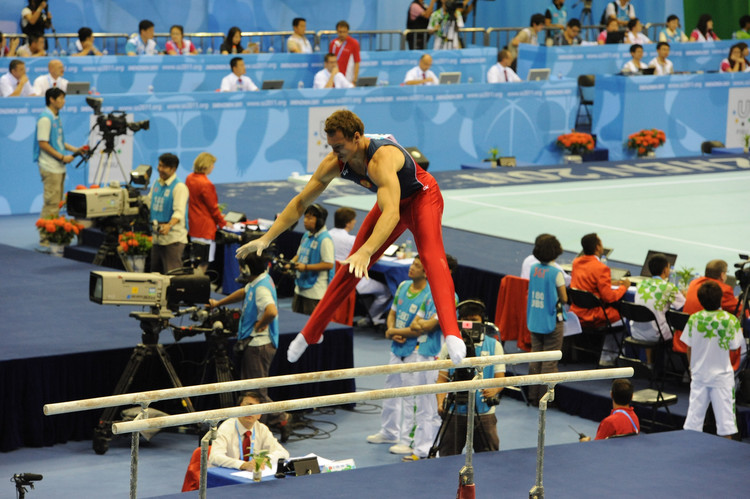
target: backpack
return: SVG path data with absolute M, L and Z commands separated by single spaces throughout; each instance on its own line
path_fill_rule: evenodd
M 609 4 L 606 4 L 604 8 L 600 21 L 600 25 L 604 25 L 606 28 L 607 20 L 607 8 Z M 616 1 L 613 1 L 610 3 L 614 6 L 615 10 L 615 15 L 617 15 L 619 11 L 619 7 Z

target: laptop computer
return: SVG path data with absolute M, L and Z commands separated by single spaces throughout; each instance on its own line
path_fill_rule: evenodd
M 537 68 L 529 70 L 527 81 L 545 81 L 549 79 L 550 72 L 551 72 L 550 68 Z
M 90 87 L 90 82 L 72 82 L 72 81 L 68 83 L 66 94 L 69 95 L 88 95 Z
M 364 87 L 375 86 L 377 82 L 377 76 L 362 76 L 358 78 L 356 85 L 358 87 Z
M 442 72 L 439 76 L 439 84 L 443 85 L 448 84 L 456 84 L 460 83 L 461 79 L 461 72 Z
M 616 31 L 614 32 L 607 32 L 607 36 L 606 39 L 605 44 L 618 44 L 624 42 L 625 35 L 625 31 Z
M 264 80 L 261 89 L 263 90 L 282 89 L 284 82 L 284 80 Z
M 649 67 L 641 70 L 642 75 L 654 75 L 656 67 Z

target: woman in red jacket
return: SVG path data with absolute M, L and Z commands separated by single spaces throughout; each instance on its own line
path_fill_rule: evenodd
M 217 227 L 224 227 L 226 223 L 218 206 L 218 201 L 215 187 L 207 177 L 214 169 L 216 158 L 208 152 L 202 152 L 196 158 L 193 165 L 193 172 L 187 176 L 185 183 L 189 190 L 188 212 L 189 230 L 189 235 L 192 242 L 200 242 L 210 245 L 208 262 L 201 264 L 199 268 L 205 273 L 209 262 L 213 262 L 215 253 L 215 236 Z

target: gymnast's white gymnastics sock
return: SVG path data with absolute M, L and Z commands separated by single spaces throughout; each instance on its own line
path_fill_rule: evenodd
M 302 355 L 305 351 L 308 345 L 306 340 L 302 333 L 299 333 L 290 344 L 287 353 L 287 358 L 290 363 L 296 362 Z M 323 342 L 324 337 L 321 334 L 321 336 L 317 343 L 319 344 Z
M 459 364 L 466 356 L 466 346 L 462 339 L 456 336 L 450 335 L 445 337 L 446 344 L 451 361 L 455 364 Z

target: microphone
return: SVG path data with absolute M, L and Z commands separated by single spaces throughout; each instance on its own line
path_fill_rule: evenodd
M 19 474 L 13 475 L 13 479 L 17 481 L 30 482 L 35 481 L 39 481 L 43 479 L 43 477 L 41 474 L 29 473 L 23 473 Z

